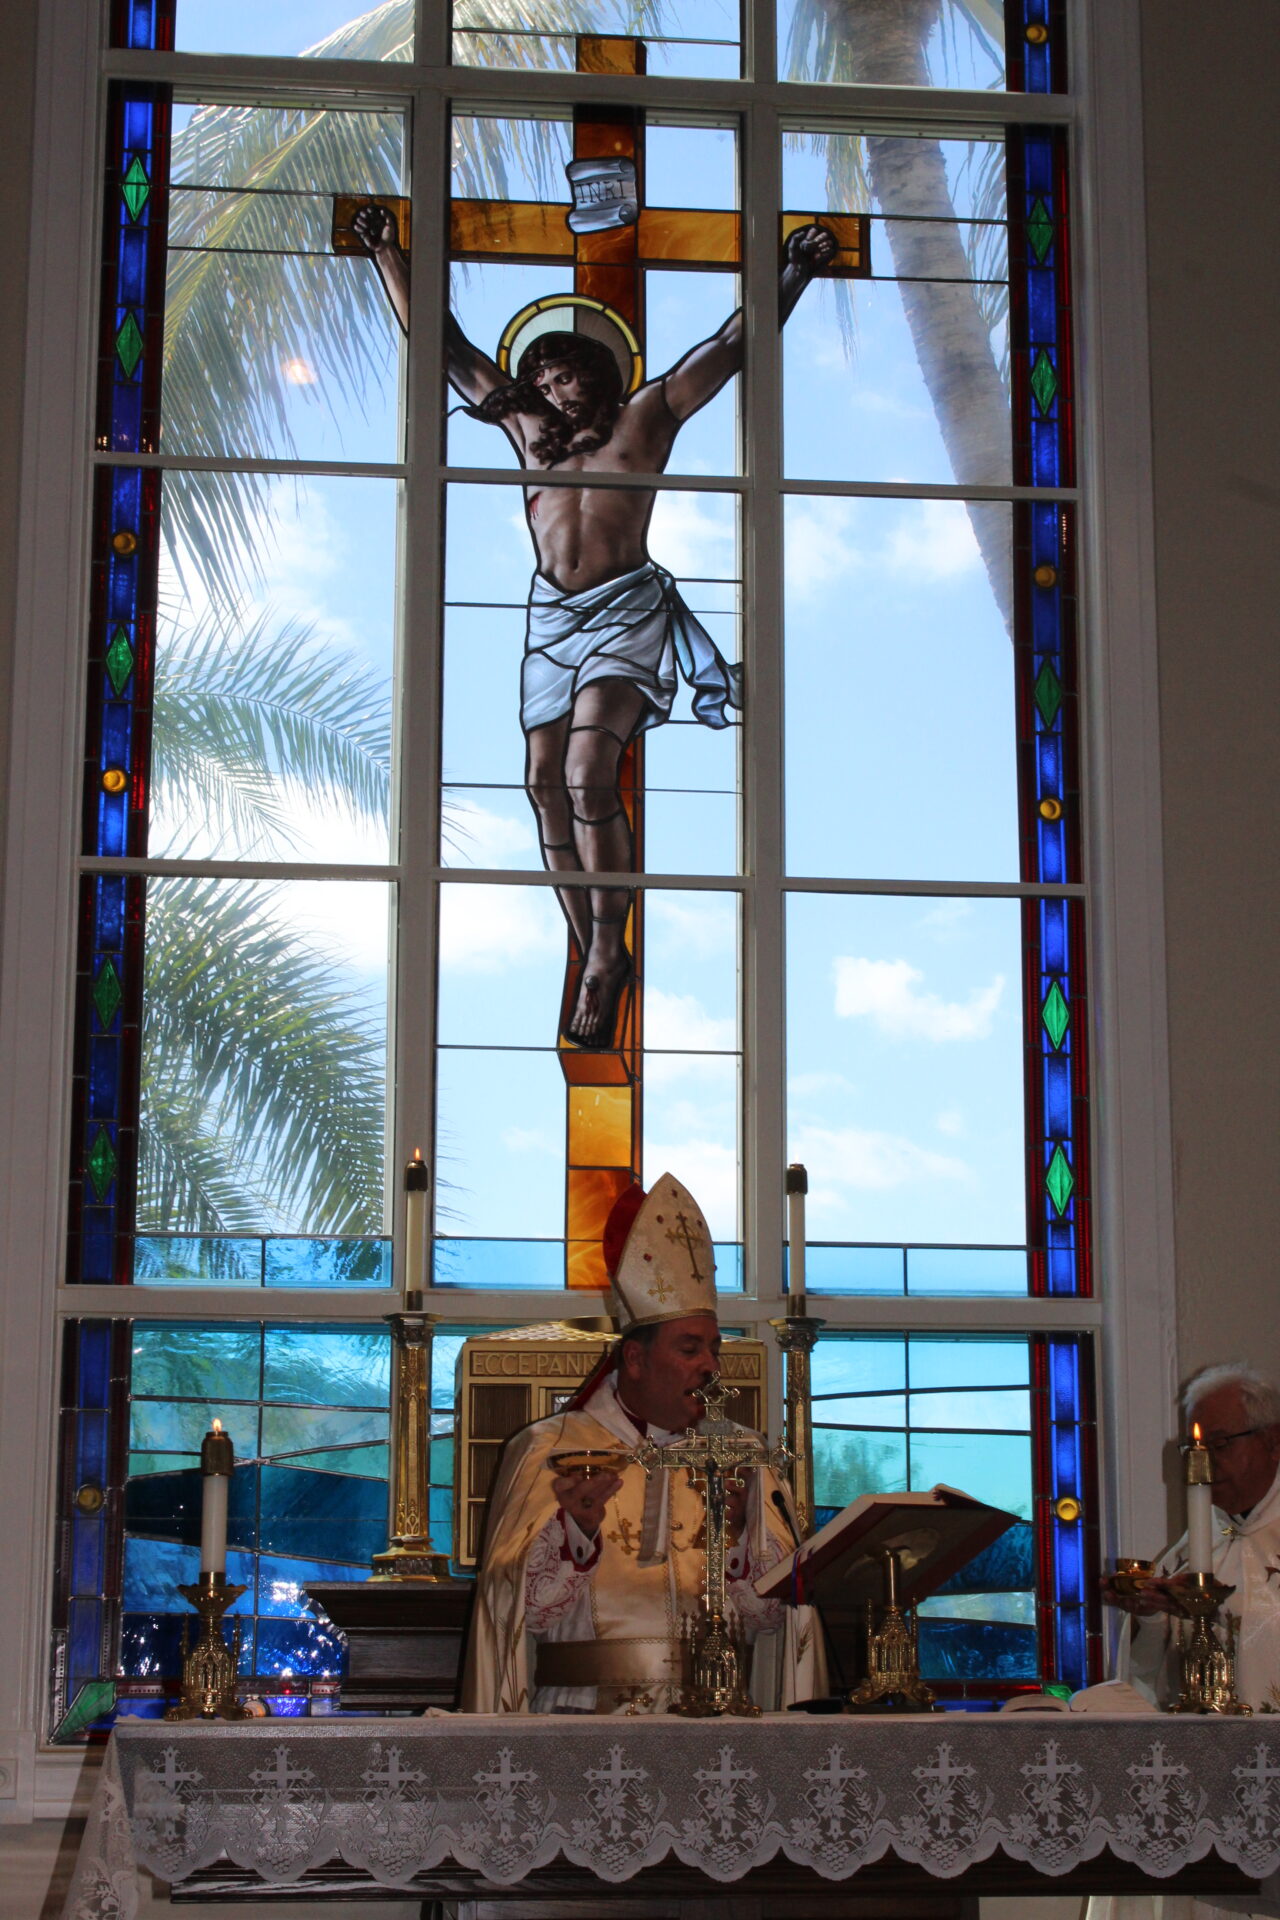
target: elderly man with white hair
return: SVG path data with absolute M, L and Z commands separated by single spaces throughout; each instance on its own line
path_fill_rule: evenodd
M 1280 1389 L 1248 1366 L 1231 1364 L 1207 1367 L 1191 1377 L 1182 1396 L 1188 1434 L 1195 1421 L 1211 1454 L 1213 1481 L 1213 1567 L 1218 1579 L 1235 1589 L 1225 1605 L 1238 1617 L 1237 1692 L 1255 1709 L 1280 1706 Z M 1179 1586 L 1186 1583 L 1187 1542 L 1185 1534 L 1161 1557 L 1158 1579 L 1138 1597 L 1122 1595 L 1104 1582 L 1104 1598 L 1134 1615 L 1128 1658 L 1129 1678 L 1165 1705 L 1176 1693 L 1178 1684 L 1173 1627 Z M 1267 1885 L 1266 1896 L 1252 1902 L 1213 1904 L 1186 1896 L 1117 1896 L 1091 1899 L 1088 1920 L 1214 1920 L 1229 1913 L 1280 1914 L 1273 1887 Z

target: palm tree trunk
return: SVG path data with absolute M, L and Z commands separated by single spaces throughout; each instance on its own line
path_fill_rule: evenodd
M 930 138 L 868 135 L 865 142 L 869 183 L 882 210 L 892 210 L 885 229 L 912 340 L 956 482 L 990 484 L 1006 476 L 1011 468 L 1009 407 L 987 327 L 969 284 L 971 270 L 957 227 L 947 181 L 941 143 Z M 818 0 L 849 53 L 848 69 L 864 84 L 929 86 L 925 48 L 939 18 L 942 0 Z M 967 508 L 996 602 L 1012 634 L 1013 602 L 1008 510 L 973 503 Z

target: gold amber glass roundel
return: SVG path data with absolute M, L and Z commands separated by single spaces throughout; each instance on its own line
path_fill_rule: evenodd
M 1033 576 L 1034 581 L 1037 586 L 1045 589 L 1053 587 L 1057 582 L 1058 576 L 1057 569 L 1052 565 L 1047 563 L 1036 567 Z
M 1044 24 L 1033 22 L 1025 28 L 1025 38 L 1030 45 L 1039 46 L 1046 44 L 1049 38 L 1049 29 Z
M 1038 810 L 1042 818 L 1048 821 L 1056 821 L 1062 817 L 1063 809 L 1061 801 L 1053 797 L 1047 797 L 1040 802 Z
M 125 529 L 117 532 L 112 536 L 111 545 L 116 554 L 125 558 L 132 556 L 136 552 L 138 545 L 137 536 L 131 530 Z
M 78 1488 L 74 1496 L 74 1503 L 78 1510 L 87 1514 L 97 1513 L 105 1503 L 105 1495 L 102 1488 L 85 1482 Z
M 1076 1521 L 1081 1517 L 1082 1508 L 1079 1500 L 1071 1496 L 1063 1496 L 1054 1503 L 1054 1513 L 1058 1520 L 1068 1524 Z
M 643 359 L 637 336 L 620 314 L 597 299 L 573 293 L 546 296 L 521 309 L 506 325 L 495 356 L 503 373 L 513 375 L 526 348 L 544 332 L 576 332 L 592 337 L 608 348 L 618 365 L 625 393 L 635 392 L 643 377 Z
M 109 794 L 115 795 L 124 791 L 128 783 L 128 776 L 122 769 L 113 767 L 105 770 L 101 777 L 102 788 Z

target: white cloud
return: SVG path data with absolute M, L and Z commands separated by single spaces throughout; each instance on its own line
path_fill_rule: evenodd
M 445 834 L 457 847 L 468 863 L 481 867 L 500 868 L 517 864 L 520 857 L 536 847 L 537 841 L 532 822 L 495 813 L 471 801 L 452 795 L 446 801 Z
M 551 891 L 496 886 L 462 885 L 450 889 L 441 904 L 440 957 L 442 967 L 495 974 L 524 961 L 531 955 L 562 952 L 564 944 L 564 925 Z
M 719 1018 L 708 1013 L 695 996 L 671 994 L 651 988 L 646 991 L 644 1008 L 645 1048 L 707 1052 L 726 1052 L 736 1048 L 736 1023 L 731 1019 Z
M 791 505 L 786 520 L 787 591 L 801 599 L 812 598 L 855 573 L 874 570 L 913 581 L 933 582 L 951 579 L 982 566 L 981 556 L 963 503 L 931 500 L 904 505 L 888 525 L 886 504 L 813 497 Z
M 836 1072 L 816 1071 L 792 1076 L 788 1079 L 788 1094 L 796 1099 L 833 1092 L 853 1092 L 853 1086 L 844 1075 Z
M 677 576 L 720 577 L 735 570 L 735 536 L 733 508 L 719 507 L 691 492 L 664 491 L 657 495 L 649 532 L 649 550 L 655 560 Z
M 948 1181 L 971 1185 L 972 1171 L 963 1161 L 924 1148 L 904 1136 L 860 1128 L 825 1128 L 811 1124 L 795 1131 L 789 1143 L 791 1151 L 809 1171 L 812 1204 L 844 1209 L 849 1192 L 881 1191 L 922 1182 Z
M 947 1109 L 937 1115 L 935 1122 L 938 1131 L 950 1137 L 963 1137 L 966 1132 L 965 1119 L 963 1113 L 957 1109 Z
M 559 1162 L 563 1156 L 563 1145 L 558 1145 L 547 1135 L 535 1129 L 510 1128 L 502 1133 L 503 1144 L 514 1153 L 543 1155 Z
M 738 1236 L 738 1157 L 736 1151 L 720 1143 L 694 1137 L 678 1141 L 645 1141 L 644 1180 L 647 1187 L 665 1171 L 669 1171 L 685 1185 L 698 1201 L 714 1240 L 735 1240 Z
M 896 524 L 883 551 L 883 561 L 890 571 L 923 580 L 949 579 L 982 567 L 981 556 L 965 506 L 958 501 L 928 500 L 919 503 Z
M 848 501 L 811 497 L 790 506 L 786 518 L 786 572 L 788 593 L 803 599 L 812 597 L 858 568 L 867 557 L 852 539 L 856 513 Z
M 736 903 L 732 895 L 690 896 L 663 889 L 653 889 L 646 896 L 646 930 L 651 952 L 656 937 L 677 950 L 686 958 L 701 958 L 733 951 L 736 922 Z
M 835 1012 L 840 1018 L 870 1018 L 880 1030 L 895 1038 L 919 1038 L 937 1042 L 983 1038 L 988 1034 L 1003 993 L 1005 977 L 998 974 L 987 988 L 975 988 L 966 1002 L 948 1002 L 932 992 L 919 990 L 924 975 L 905 959 L 881 961 L 852 956 L 837 956 L 832 965 L 835 983 Z
M 920 915 L 915 922 L 916 927 L 928 931 L 933 938 L 940 942 L 949 942 L 960 928 L 973 918 L 974 909 L 971 901 L 960 899 L 942 900 Z

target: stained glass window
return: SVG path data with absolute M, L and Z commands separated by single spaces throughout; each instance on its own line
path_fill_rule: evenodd
M 125 1288 L 113 1317 L 67 1320 L 55 1717 L 97 1679 L 142 1688 L 173 1667 L 191 1546 L 195 1453 L 214 1378 L 242 1460 L 233 1507 L 245 1673 L 329 1675 L 341 1652 L 299 1598 L 316 1569 L 359 1575 L 386 1538 L 387 1332 L 405 1231 L 394 1168 L 420 1145 L 433 1175 L 431 1520 L 443 1547 L 452 1524 L 452 1367 L 464 1328 L 600 1310 L 602 1225 L 619 1190 L 671 1167 L 705 1207 L 736 1322 L 752 1333 L 781 1309 L 787 1275 L 782 1165 L 810 1169 L 807 1284 L 829 1324 L 814 1360 L 820 1499 L 952 1480 L 1018 1514 L 1014 1531 L 928 1605 L 921 1632 L 933 1672 L 975 1701 L 1037 1673 L 1078 1682 L 1097 1667 L 1089 1571 L 1097 1557 L 1090 1332 L 1069 1315 L 1091 1289 L 1086 905 L 1079 796 L 1080 667 L 1066 39 L 1058 0 L 936 5 L 842 10 L 681 0 L 418 10 L 295 0 L 268 9 L 191 0 L 113 0 L 96 427 L 68 1279 Z M 376 107 L 352 93 L 350 61 L 379 62 Z M 777 79 L 798 103 L 779 130 Z

